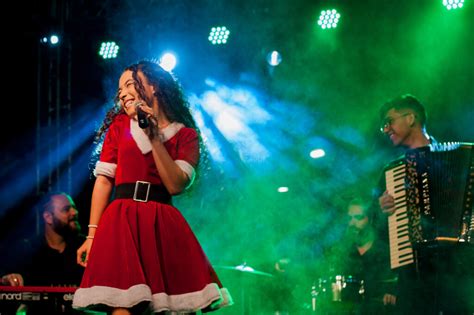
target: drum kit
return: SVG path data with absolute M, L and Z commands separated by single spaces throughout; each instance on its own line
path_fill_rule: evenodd
M 311 299 L 310 303 L 304 301 L 303 308 L 314 313 L 321 314 L 352 314 L 355 308 L 364 298 L 365 289 L 364 284 L 364 280 L 358 279 L 351 275 L 345 275 L 340 274 L 332 276 L 326 277 L 321 277 L 314 281 L 311 287 Z
M 233 270 L 252 275 L 262 276 L 269 277 L 273 277 L 273 275 L 272 274 L 261 271 L 256 270 L 253 268 L 249 266 L 244 262 L 245 263 L 235 266 L 234 266 L 214 265 L 214 268 L 218 269 L 229 270 Z
M 225 286 L 229 288 L 231 294 L 232 294 L 235 305 L 230 308 L 226 308 L 222 310 L 223 314 L 240 314 L 247 315 L 260 313 L 255 305 L 255 289 L 267 280 L 273 279 L 274 275 L 269 273 L 257 270 L 250 266 L 245 262 L 236 266 L 228 265 L 214 265 L 214 266 Z M 222 271 L 230 271 L 228 273 Z
M 296 285 L 293 291 L 302 291 L 300 292 L 292 292 L 294 298 L 300 301 L 292 304 L 296 309 L 287 310 L 283 312 L 274 309 L 262 311 L 260 305 L 255 300 L 269 299 L 278 300 L 283 300 L 289 298 L 286 296 L 268 296 L 268 293 L 264 293 L 265 289 L 260 287 L 262 283 L 279 282 L 281 284 L 280 276 L 255 269 L 244 262 L 238 265 L 213 265 L 222 278 L 224 285 L 229 288 L 235 302 L 235 306 L 223 311 L 227 314 L 242 314 L 246 315 L 255 314 L 282 314 L 286 313 L 291 314 L 350 314 L 353 310 L 355 306 L 363 300 L 365 291 L 364 284 L 364 280 L 360 280 L 350 275 L 343 275 L 341 274 L 318 278 L 311 283 L 304 285 Z M 274 287 L 275 283 L 266 287 Z M 221 271 L 229 271 L 229 274 Z M 285 283 L 287 286 L 292 284 Z

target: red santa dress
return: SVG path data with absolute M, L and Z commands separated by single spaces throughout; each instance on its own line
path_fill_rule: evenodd
M 77 309 L 102 309 L 106 307 L 122 307 L 129 308 L 145 304 L 155 312 L 169 311 L 183 313 L 201 311 L 211 311 L 233 303 L 228 292 L 222 285 L 190 227 L 180 212 L 170 203 L 163 203 L 155 201 L 141 202 L 130 199 L 114 199 L 103 212 L 95 234 L 88 261 L 81 284 L 74 296 L 73 307 Z M 123 113 L 115 118 L 106 135 L 99 160 L 96 166 L 95 173 L 115 178 L 115 185 L 140 181 L 149 182 L 154 185 L 163 185 L 156 168 L 151 151 L 151 143 L 135 121 Z M 193 181 L 194 171 L 199 159 L 199 143 L 196 131 L 178 123 L 172 123 L 163 130 L 162 140 L 171 157 Z

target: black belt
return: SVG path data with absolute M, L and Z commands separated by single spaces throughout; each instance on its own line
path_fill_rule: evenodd
M 136 201 L 142 202 L 155 201 L 162 203 L 171 203 L 171 196 L 163 185 L 154 185 L 148 182 L 140 181 L 135 182 L 137 183 L 133 183 L 121 184 L 116 186 L 115 193 L 115 199 L 132 199 Z

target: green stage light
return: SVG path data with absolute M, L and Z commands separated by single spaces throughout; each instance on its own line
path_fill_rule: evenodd
M 340 18 L 340 14 L 335 9 L 329 10 L 330 9 L 321 11 L 321 13 L 318 21 L 318 25 L 323 29 L 329 29 L 336 28 Z
M 212 27 L 209 35 L 208 39 L 211 43 L 215 45 L 226 44 L 229 36 L 230 32 L 225 26 L 220 26 L 216 27 Z
M 101 47 L 100 45 L 99 55 L 103 57 L 103 59 L 109 59 L 116 58 L 120 47 L 114 42 L 102 42 Z
M 464 0 L 443 0 L 443 5 L 449 10 L 455 9 L 462 8 L 464 4 Z

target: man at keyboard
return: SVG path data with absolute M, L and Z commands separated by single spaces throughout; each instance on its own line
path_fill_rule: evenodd
M 51 286 L 70 287 L 77 287 L 80 283 L 84 268 L 77 264 L 77 250 L 86 238 L 80 233 L 80 226 L 78 220 L 78 211 L 74 201 L 68 194 L 61 192 L 55 192 L 43 197 L 38 204 L 40 215 L 43 219 L 44 233 L 41 237 L 23 240 L 21 242 L 17 258 L 9 269 L 13 272 L 2 276 L 2 284 L 13 286 L 37 286 L 47 287 Z M 29 309 L 27 314 L 35 314 L 37 306 L 33 305 L 27 305 Z M 44 305 L 38 312 L 44 311 Z

